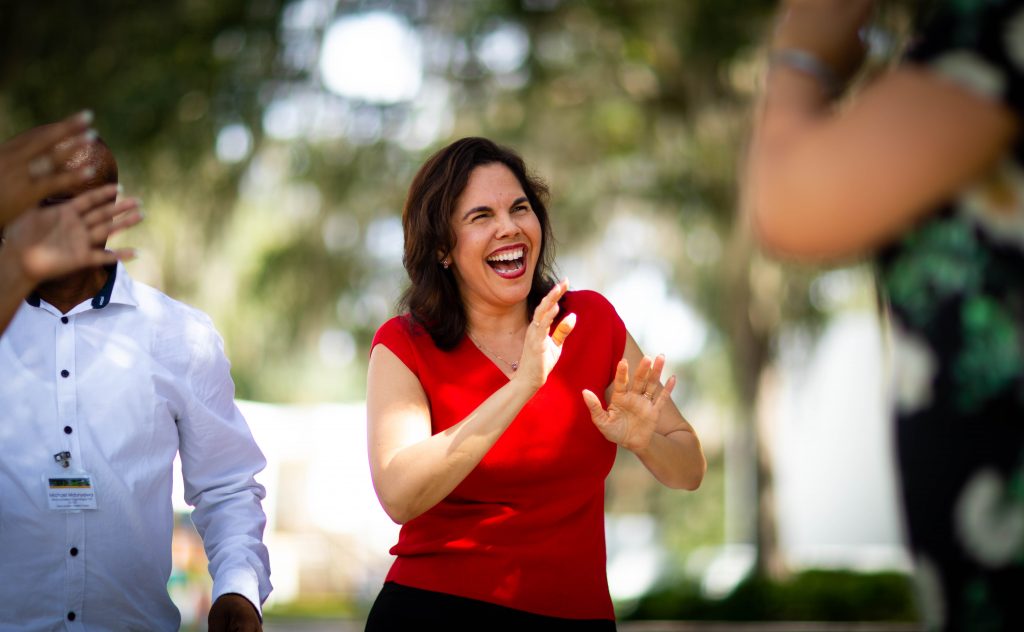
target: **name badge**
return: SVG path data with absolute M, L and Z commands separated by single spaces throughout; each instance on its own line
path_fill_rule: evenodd
M 97 509 L 96 496 L 91 477 L 88 473 L 81 472 L 59 475 L 47 476 L 45 480 L 47 488 L 47 496 L 50 509 L 56 511 L 69 511 L 92 510 Z

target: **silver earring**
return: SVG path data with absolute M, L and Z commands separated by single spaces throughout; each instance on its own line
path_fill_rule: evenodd
M 443 267 L 445 270 L 449 269 L 450 265 L 448 258 L 445 258 L 441 263 Z

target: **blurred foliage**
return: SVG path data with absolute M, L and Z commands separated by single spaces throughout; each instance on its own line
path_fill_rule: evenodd
M 917 622 L 918 618 L 911 581 L 907 576 L 895 572 L 861 573 L 850 571 L 814 570 L 799 573 L 779 582 L 757 577 L 746 579 L 729 595 L 719 600 L 702 596 L 699 586 L 691 583 L 680 584 L 655 591 L 642 599 L 628 619 L 664 619 L 754 621 L 867 621 Z
M 635 207 L 677 219 L 682 231 L 726 235 L 734 218 L 737 151 L 742 144 L 756 73 L 756 46 L 773 2 L 669 1 L 585 2 L 487 0 L 480 2 L 230 0 L 214 3 L 186 0 L 156 4 L 119 1 L 23 3 L 4 0 L 0 14 L 0 130 L 6 134 L 87 106 L 97 111 L 97 126 L 120 159 L 123 183 L 147 202 L 150 225 L 131 236 L 144 250 L 135 274 L 210 312 L 226 337 L 241 397 L 275 401 L 357 398 L 369 338 L 405 282 L 395 260 L 380 265 L 364 250 L 366 231 L 376 218 L 399 215 L 406 182 L 429 150 L 461 135 L 486 135 L 516 147 L 552 186 L 555 230 L 563 251 L 598 237 L 613 209 Z M 324 32 L 336 17 L 376 10 L 398 13 L 420 32 L 424 47 L 425 84 L 445 87 L 448 128 L 427 147 L 411 148 L 401 137 L 417 103 L 379 105 L 331 95 L 324 89 L 316 61 Z M 266 137 L 262 120 L 273 102 L 296 94 L 343 102 L 353 119 L 347 131 L 325 140 L 314 135 L 281 141 Z M 670 283 L 715 323 L 723 311 L 718 266 L 712 255 L 696 264 L 681 250 L 670 263 Z M 488 67 L 482 46 L 499 31 L 526 35 L 528 51 L 520 66 L 500 72 Z M 341 371 L 321 361 L 322 331 L 333 328 L 350 333 L 357 349 L 353 366 Z M 225 163 L 215 155 L 218 132 L 232 123 L 244 126 L 252 136 L 252 150 L 238 163 Z M 327 243 L 324 236 L 340 230 L 356 233 L 340 245 Z

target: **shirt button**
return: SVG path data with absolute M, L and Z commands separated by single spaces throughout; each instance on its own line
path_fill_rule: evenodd
M 77 556 L 79 552 L 78 548 L 76 547 L 71 547 L 69 551 L 70 555 L 73 556 Z
M 69 320 L 68 317 L 64 316 L 62 316 L 61 319 L 60 318 L 62 324 L 68 324 Z
M 64 378 L 65 378 L 69 377 L 70 373 L 68 370 L 64 369 L 65 370 L 61 370 L 60 375 Z
M 63 428 L 63 432 L 66 434 L 70 434 L 74 431 L 73 430 L 71 426 L 66 426 Z
M 76 618 L 76 613 L 72 611 L 71 611 L 67 613 L 67 619 L 70 621 L 74 621 Z

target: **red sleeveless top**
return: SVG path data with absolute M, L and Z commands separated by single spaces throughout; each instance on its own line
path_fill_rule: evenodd
M 586 387 L 602 398 L 624 353 L 626 329 L 609 301 L 593 291 L 573 291 L 563 297 L 563 313 L 577 313 L 577 325 L 564 344 L 562 355 L 544 386 L 532 398 L 474 470 L 446 499 L 403 526 L 391 553 L 397 557 L 386 579 L 408 586 L 471 598 L 543 615 L 579 619 L 615 619 L 607 584 L 604 527 L 604 481 L 614 462 L 617 447 L 603 437 L 593 424 L 581 393 Z M 453 350 L 443 351 L 434 345 L 428 333 L 404 315 L 387 321 L 376 333 L 372 345 L 384 344 L 417 376 L 429 400 L 433 434 L 461 421 L 509 378 L 465 336 Z

